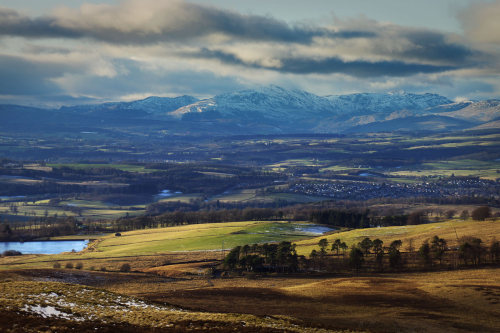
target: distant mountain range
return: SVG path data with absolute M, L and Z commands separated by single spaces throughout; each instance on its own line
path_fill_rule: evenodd
M 319 96 L 300 90 L 287 90 L 277 86 L 271 86 L 256 89 L 232 92 L 201 100 L 187 95 L 173 98 L 153 97 L 135 101 L 61 107 L 51 110 L 13 105 L 0 105 L 0 130 L 4 132 L 29 131 L 39 132 L 48 131 L 118 131 L 124 133 L 187 135 L 191 134 L 206 135 L 312 133 L 349 133 L 409 131 L 440 131 L 500 128 L 500 100 L 472 101 L 455 103 L 445 97 L 435 94 L 415 94 L 402 92 L 381 94 L 365 93 L 342 95 Z

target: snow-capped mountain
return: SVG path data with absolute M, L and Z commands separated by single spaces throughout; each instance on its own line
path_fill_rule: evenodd
M 389 93 L 384 94 L 376 93 L 363 93 L 344 95 L 333 95 L 327 96 L 333 107 L 340 112 L 347 114 L 389 113 L 402 110 L 418 111 L 441 105 L 453 102 L 445 97 L 435 94 L 428 93 L 422 94 L 417 94 L 401 92 Z
M 365 93 L 345 95 L 333 95 L 322 97 L 300 90 L 288 90 L 275 86 L 271 86 L 258 89 L 235 92 L 220 95 L 185 106 L 170 113 L 174 117 L 180 118 L 186 114 L 195 113 L 217 112 L 223 115 L 235 115 L 245 113 L 258 113 L 267 118 L 293 119 L 316 115 L 328 116 L 341 115 L 351 115 L 355 116 L 377 114 L 387 114 L 397 111 L 423 111 L 440 105 L 452 103 L 448 98 L 435 94 L 415 94 L 402 92 L 382 94 L 372 93 Z
M 479 123 L 483 122 L 487 122 L 500 119 L 500 100 L 484 100 L 486 101 L 472 102 L 462 108 L 455 111 L 445 113 L 447 116 Z
M 227 93 L 184 106 L 168 114 L 175 118 L 187 121 L 233 122 L 237 127 L 253 126 L 260 126 L 268 130 L 267 126 L 272 126 L 278 132 L 291 132 L 295 131 L 310 132 L 341 132 L 348 129 L 377 122 L 391 121 L 390 124 L 396 124 L 395 119 L 424 116 L 432 114 L 431 110 L 443 105 L 448 105 L 453 102 L 445 97 L 432 93 L 418 94 L 402 92 L 382 94 L 378 93 L 366 93 L 343 95 L 318 96 L 302 90 L 287 90 L 277 86 L 270 86 L 256 89 Z M 456 129 L 458 122 L 451 122 Z
M 276 86 L 271 86 L 227 93 L 202 100 L 189 96 L 182 96 L 173 98 L 153 97 L 135 101 L 64 107 L 58 110 L 44 110 L 8 105 L 0 106 L 0 127 L 8 130 L 24 127 L 28 130 L 50 126 L 57 128 L 74 128 L 78 130 L 89 131 L 95 128 L 116 129 L 125 132 L 130 129 L 134 133 L 167 133 L 175 135 L 205 135 L 260 134 L 289 133 L 346 133 L 376 131 L 441 131 L 480 128 L 498 128 L 500 117 L 500 100 L 453 102 L 445 97 L 431 93 L 417 94 L 403 92 L 382 94 L 378 93 L 364 93 L 345 95 L 320 96 L 301 90 L 289 90 Z
M 181 107 L 187 105 L 197 102 L 199 100 L 191 96 L 184 95 L 184 96 L 175 97 L 171 98 L 167 97 L 159 97 L 153 96 L 140 100 L 128 102 L 114 102 L 91 105 L 83 105 L 67 107 L 63 107 L 59 110 L 68 112 L 69 111 L 99 115 L 111 114 L 116 116 L 125 115 L 134 115 L 138 116 L 157 115 L 165 114 Z
M 250 115 L 271 119 L 290 120 L 321 114 L 332 114 L 334 111 L 330 102 L 327 98 L 322 97 L 300 90 L 287 90 L 277 86 L 270 86 L 251 90 L 247 90 L 222 94 L 209 99 L 202 100 L 193 104 L 182 107 L 170 113 L 173 117 L 182 118 L 185 114 L 196 113 L 205 113 L 216 112 L 223 116 L 241 116 L 246 117 Z

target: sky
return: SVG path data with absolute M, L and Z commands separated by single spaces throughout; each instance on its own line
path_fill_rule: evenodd
M 138 99 L 150 96 L 177 96 L 186 94 L 201 98 L 232 91 L 273 84 L 292 89 L 302 89 L 318 95 L 398 91 L 438 93 L 454 100 L 500 98 L 500 0 L 423 0 L 419 1 L 387 0 L 260 0 L 246 1 L 224 0 L 113 0 L 103 1 L 67 0 L 0 0 L 0 102 L 41 106 L 52 106 Z

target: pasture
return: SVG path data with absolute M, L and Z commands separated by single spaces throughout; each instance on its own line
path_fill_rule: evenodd
M 429 240 L 436 235 L 445 239 L 450 247 L 454 247 L 458 246 L 458 239 L 464 236 L 470 236 L 482 239 L 483 243 L 488 246 L 493 239 L 500 239 L 500 220 L 496 220 L 480 221 L 452 219 L 444 222 L 416 225 L 396 226 L 376 228 L 356 229 L 349 231 L 335 233 L 297 242 L 297 253 L 307 255 L 314 249 L 318 249 L 318 243 L 321 238 L 326 238 L 330 244 L 337 239 L 340 239 L 349 246 L 355 245 L 366 237 L 373 239 L 380 238 L 387 247 L 393 240 L 403 240 L 402 249 L 406 251 L 411 241 L 414 248 L 418 248 L 425 240 Z
M 56 262 L 84 262 L 86 268 L 93 266 L 97 269 L 103 265 L 116 270 L 121 263 L 128 262 L 139 267 L 148 267 L 147 263 L 139 263 L 144 257 L 159 256 L 169 253 L 184 253 L 188 251 L 201 251 L 201 257 L 220 259 L 224 252 L 238 245 L 269 242 L 292 241 L 313 237 L 316 235 L 305 230 L 309 224 L 289 222 L 247 221 L 249 222 L 238 222 L 203 224 L 153 229 L 149 229 L 124 232 L 118 237 L 113 234 L 104 235 L 91 243 L 87 249 L 79 253 L 66 253 L 54 255 L 28 255 L 12 258 L 0 258 L 0 269 L 23 268 L 50 268 Z M 194 254 L 195 258 L 199 254 Z M 147 262 L 151 259 L 146 258 Z

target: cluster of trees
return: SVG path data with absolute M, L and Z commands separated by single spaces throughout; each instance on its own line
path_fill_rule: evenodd
M 15 222 L 11 223 L 7 222 L 0 222 L 0 241 L 25 241 L 38 238 L 59 236 L 66 235 L 72 235 L 80 231 L 85 227 L 73 217 L 55 218 L 46 218 L 33 219 L 23 222 Z
M 358 270 L 363 266 L 365 259 L 371 254 L 373 254 L 378 270 L 382 271 L 383 269 L 384 257 L 387 255 L 389 259 L 390 268 L 396 269 L 400 268 L 402 264 L 402 258 L 400 250 L 402 244 L 402 240 L 394 240 L 388 247 L 384 247 L 384 242 L 379 239 L 372 240 L 367 237 L 360 242 L 351 246 L 348 258 L 348 263 L 351 268 Z M 325 238 L 319 241 L 318 246 L 320 247 L 320 251 L 313 250 L 309 256 L 312 261 L 315 262 L 319 260 L 322 261 L 326 258 L 329 241 Z M 339 239 L 336 239 L 331 245 L 330 251 L 338 257 L 339 255 L 339 249 L 343 251 L 342 257 L 344 258 L 346 251 L 348 248 L 347 244 Z
M 290 242 L 284 241 L 277 244 L 258 244 L 239 246 L 232 249 L 227 255 L 224 260 L 224 268 L 231 270 L 241 270 L 249 272 L 276 272 L 285 273 L 296 272 L 299 267 L 298 256 L 295 249 L 295 245 Z
M 369 211 L 365 211 L 361 213 L 354 211 L 347 211 L 339 210 L 330 209 L 326 210 L 311 211 L 309 220 L 314 223 L 338 226 L 352 228 L 366 228 L 370 227 L 371 218 L 369 216 Z
M 470 237 L 461 237 L 458 248 L 450 248 L 446 240 L 436 236 L 423 242 L 415 254 L 411 248 L 408 252 L 401 252 L 402 240 L 394 240 L 388 246 L 384 246 L 384 242 L 379 239 L 373 240 L 367 237 L 360 242 L 351 246 L 346 259 L 347 244 L 338 238 L 330 245 L 326 237 L 318 242 L 319 250 L 312 250 L 309 257 L 313 267 L 325 269 L 337 265 L 336 269 L 343 269 L 348 267 L 357 271 L 363 268 L 378 271 L 383 271 L 387 265 L 391 270 L 410 269 L 408 264 L 412 261 L 412 269 L 428 269 L 434 267 L 443 267 L 445 260 L 448 268 L 454 264 L 471 265 L 477 266 L 487 262 L 495 264 L 500 263 L 500 242 L 494 239 L 489 246 L 485 246 L 480 238 Z M 342 258 L 339 257 L 339 249 L 342 249 Z M 332 253 L 327 253 L 329 248 Z

